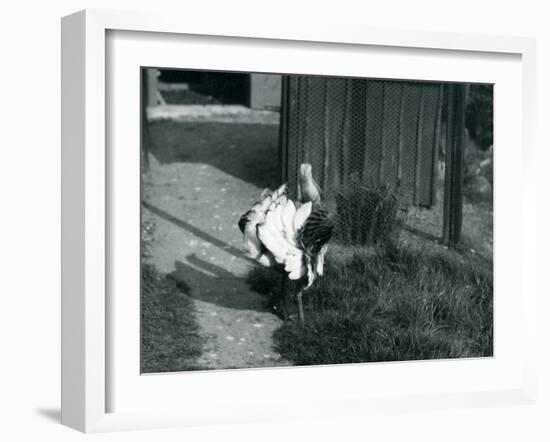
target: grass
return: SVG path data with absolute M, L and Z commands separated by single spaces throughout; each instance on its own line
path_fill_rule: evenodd
M 150 222 L 144 222 L 142 226 L 142 261 L 141 276 L 142 280 L 141 295 L 141 373 L 155 373 L 193 370 L 198 369 L 197 358 L 202 354 L 203 346 L 203 339 L 199 333 L 199 327 L 196 321 L 194 304 L 190 298 L 179 290 L 174 280 L 158 272 L 149 262 L 152 252 L 154 224 Z
M 182 371 L 197 369 L 196 359 L 202 354 L 203 339 L 200 335 L 195 316 L 194 306 L 191 300 L 177 288 L 176 282 L 156 271 L 152 265 L 146 263 L 142 268 L 141 323 L 141 371 L 147 373 Z
M 492 302 L 492 269 L 488 261 L 473 261 L 449 250 L 396 248 L 374 250 L 334 246 L 328 257 L 325 276 L 304 295 L 305 323 L 287 322 L 274 333 L 277 351 L 297 365 L 305 365 L 472 357 L 491 356 L 493 347 Z M 253 287 L 260 287 L 263 293 L 277 294 L 279 278 L 267 269 L 256 269 L 250 277 Z

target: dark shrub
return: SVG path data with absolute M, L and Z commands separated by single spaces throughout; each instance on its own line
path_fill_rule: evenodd
M 399 202 L 396 195 L 387 186 L 368 186 L 353 178 L 349 183 L 341 187 L 336 194 L 336 219 L 335 240 L 343 244 L 374 246 L 385 245 L 394 242 L 398 235 L 401 225 L 398 215 Z
M 465 124 L 470 136 L 482 150 L 488 149 L 493 143 L 493 85 L 473 84 L 469 86 L 466 111 L 466 120 Z

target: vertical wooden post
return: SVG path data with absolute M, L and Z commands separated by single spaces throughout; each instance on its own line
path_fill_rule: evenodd
M 443 242 L 448 245 L 453 246 L 460 240 L 462 223 L 463 185 L 464 139 L 465 115 L 467 86 L 460 84 L 451 84 L 447 86 L 448 107 L 447 118 L 445 174 L 444 199 Z
M 397 156 L 396 161 L 396 182 L 397 190 L 400 196 L 400 201 L 402 201 L 401 195 L 402 195 L 403 166 L 404 135 L 404 107 L 405 99 L 404 101 L 405 83 L 401 81 L 400 87 L 401 91 L 400 92 L 399 113 L 398 122 L 398 144 L 396 156 Z
M 425 93 L 425 88 L 420 85 L 420 94 L 418 106 L 416 125 L 416 140 L 414 172 L 413 201 L 415 205 L 420 205 L 420 183 L 422 178 L 420 175 L 422 163 L 421 162 L 421 158 L 423 146 L 423 132 L 425 123 L 424 119 Z
M 281 182 L 287 182 L 289 174 L 288 144 L 289 140 L 289 109 L 290 105 L 289 94 L 289 82 L 290 80 L 288 75 L 282 75 L 281 86 L 280 109 L 279 141 L 279 159 L 281 170 Z
M 321 187 L 324 192 L 327 192 L 328 188 L 328 181 L 330 161 L 329 151 L 330 147 L 330 110 L 331 104 L 328 98 L 329 85 L 330 81 L 329 79 L 324 79 L 324 89 L 323 93 L 324 97 L 324 117 L 323 150 L 322 148 L 323 156 L 323 167 L 321 181 Z
M 146 93 L 147 101 L 147 106 L 155 106 L 159 104 L 158 96 L 159 92 L 158 87 L 158 77 L 159 73 L 158 69 L 152 68 L 147 68 L 143 70 L 146 72 L 147 94 Z
M 283 180 L 288 183 L 288 187 L 291 197 L 297 197 L 297 174 L 299 151 L 301 149 L 299 124 L 300 110 L 298 104 L 298 99 L 300 84 L 299 76 L 294 75 L 285 75 L 283 79 L 283 102 L 282 115 L 286 124 L 286 129 L 283 134 L 283 148 L 286 153 L 286 161 L 284 161 L 284 171 Z M 286 107 L 284 103 L 286 100 Z
M 433 156 L 432 159 L 433 163 L 432 164 L 433 167 L 431 181 L 430 185 L 431 189 L 431 205 L 436 205 L 437 194 L 436 190 L 437 186 L 438 172 L 438 164 L 440 148 L 440 142 L 442 118 L 443 100 L 444 88 L 444 84 L 441 84 L 439 87 L 437 103 L 437 111 L 435 117 L 435 123 Z
M 141 98 L 141 146 L 143 166 L 142 167 L 144 171 L 149 170 L 149 151 L 150 137 L 148 125 L 147 110 L 149 102 L 149 95 L 150 91 L 148 79 L 149 74 L 148 73 L 149 69 L 145 68 L 142 68 L 141 73 L 142 90 L 140 100 Z
M 346 97 L 345 99 L 344 124 L 342 146 L 343 151 L 342 154 L 342 171 L 341 169 L 342 184 L 347 184 L 350 172 L 351 140 L 352 105 L 353 93 L 353 80 L 348 78 L 344 81 L 346 82 L 345 91 Z

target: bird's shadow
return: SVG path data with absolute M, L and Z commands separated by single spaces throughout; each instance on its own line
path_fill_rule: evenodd
M 186 262 L 176 261 L 174 271 L 168 275 L 182 292 L 194 298 L 224 307 L 245 310 L 253 310 L 261 312 L 272 311 L 268 298 L 251 289 L 246 277 L 236 275 L 224 268 L 212 262 L 202 259 L 193 253 L 185 257 Z M 256 261 L 252 260 L 241 250 L 183 220 L 182 220 L 143 200 L 142 205 L 152 213 L 187 231 L 238 259 L 244 260 L 256 266 Z
M 218 265 L 200 258 L 194 254 L 186 255 L 186 262 L 175 261 L 175 270 L 167 276 L 175 281 L 177 287 L 184 293 L 191 297 L 226 308 L 264 312 L 269 310 L 269 305 L 267 297 L 262 296 L 251 289 L 245 278 L 236 275 Z
M 249 262 L 256 262 L 249 258 L 243 251 L 204 231 L 187 222 L 180 219 L 153 205 L 146 201 L 142 201 L 142 205 L 152 213 L 182 229 L 186 230 L 197 237 L 211 244 L 240 259 L 243 259 Z

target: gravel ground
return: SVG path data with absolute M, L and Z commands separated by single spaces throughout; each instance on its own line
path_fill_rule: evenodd
M 242 238 L 237 226 L 238 218 L 256 198 L 264 187 L 272 185 L 279 180 L 276 168 L 278 127 L 274 125 L 183 123 L 166 121 L 151 124 L 151 132 L 150 179 L 145 193 L 144 216 L 153 217 L 156 226 L 151 261 L 159 272 L 169 275 L 175 279 L 180 290 L 189 295 L 195 303 L 196 315 L 202 335 L 205 339 L 204 351 L 199 360 L 199 366 L 206 369 L 238 368 L 289 365 L 273 349 L 272 332 L 281 325 L 281 320 L 267 308 L 266 298 L 250 290 L 244 279 L 253 264 L 241 252 Z

